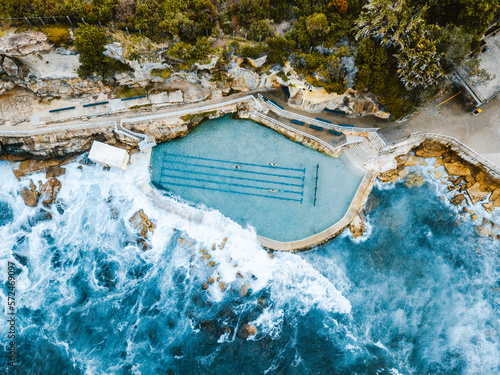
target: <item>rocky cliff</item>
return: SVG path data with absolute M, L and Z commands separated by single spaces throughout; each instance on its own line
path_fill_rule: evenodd
M 266 59 L 241 59 L 234 55 L 231 61 L 224 63 L 220 62 L 218 57 L 214 56 L 209 64 L 194 64 L 190 71 L 178 72 L 161 57 L 167 45 L 153 45 L 142 40 L 134 44 L 135 50 L 130 54 L 131 37 L 115 36 L 121 43 L 116 42 L 106 46 L 106 55 L 130 66 L 132 71 L 116 74 L 112 81 L 104 82 L 98 79 L 81 80 L 76 73 L 79 64 L 77 52 L 72 48 L 57 48 L 49 43 L 44 33 L 29 31 L 21 33 L 9 33 L 0 38 L 0 124 L 14 125 L 28 122 L 32 115 L 44 109 L 53 109 L 71 105 L 75 99 L 104 100 L 114 98 L 122 92 L 122 88 L 150 94 L 162 92 L 182 91 L 182 102 L 189 103 L 201 101 L 210 97 L 225 96 L 235 92 L 244 92 L 253 90 L 277 88 L 287 86 L 290 92 L 289 104 L 311 112 L 318 112 L 324 109 L 340 109 L 348 115 L 358 115 L 371 114 L 383 118 L 388 117 L 371 97 L 351 90 L 342 95 L 328 94 L 323 88 L 315 88 L 299 77 L 288 63 L 284 68 L 262 66 Z

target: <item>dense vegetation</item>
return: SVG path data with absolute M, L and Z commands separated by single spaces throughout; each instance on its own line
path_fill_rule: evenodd
M 396 117 L 404 116 L 430 96 L 445 82 L 445 77 L 464 62 L 465 56 L 479 46 L 480 39 L 500 13 L 500 0 L 256 0 L 232 0 L 225 2 L 217 0 L 0 0 L 0 12 L 11 17 L 70 17 L 75 23 L 83 17 L 87 23 L 106 25 L 141 33 L 155 40 L 181 40 L 165 55 L 183 69 L 195 61 L 206 58 L 211 51 L 206 36 L 223 34 L 232 35 L 234 31 L 243 43 L 226 45 L 220 55 L 232 53 L 255 58 L 268 53 L 267 64 L 282 64 L 288 59 L 299 72 L 313 85 L 322 86 L 329 92 L 343 93 L 349 87 L 373 92 L 382 104 Z M 82 68 L 82 74 L 105 74 L 107 61 L 96 61 L 94 69 Z M 86 29 L 78 34 L 80 46 L 90 45 L 80 39 L 96 37 Z M 49 29 L 53 39 L 62 43 L 67 37 Z

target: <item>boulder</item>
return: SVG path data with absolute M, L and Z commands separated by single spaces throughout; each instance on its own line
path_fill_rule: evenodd
M 421 187 L 422 186 L 424 182 L 422 176 L 421 176 L 417 173 L 413 173 L 406 177 L 405 181 L 405 185 L 409 188 L 417 187 Z
M 499 189 L 495 189 L 492 193 L 489 198 L 490 202 L 494 202 L 498 199 L 500 198 L 500 187 Z
M 455 205 L 460 205 L 465 199 L 465 195 L 462 193 L 457 195 L 451 199 L 451 203 Z
M 219 246 L 219 249 L 223 249 L 225 245 L 228 238 L 229 237 L 225 237 Z
M 255 326 L 248 324 L 244 323 L 246 324 L 243 324 L 239 331 L 238 330 L 237 336 L 243 339 L 247 339 L 248 337 L 256 335 L 258 332 L 257 328 Z
M 487 196 L 488 192 L 488 191 L 484 189 L 482 185 L 478 182 L 477 181 L 474 185 L 467 189 L 467 192 L 471 200 L 472 204 L 474 204 L 482 200 Z
M 410 156 L 407 161 L 406 160 L 405 166 L 412 166 L 421 165 L 425 165 L 426 163 L 424 158 L 418 156 L 410 155 Z
M 249 62 L 252 67 L 257 68 L 261 67 L 265 63 L 267 59 L 267 55 L 266 55 L 255 59 L 254 59 L 247 57 L 247 61 Z
M 445 163 L 444 165 L 446 170 L 449 175 L 456 176 L 466 176 L 470 174 L 470 171 L 468 166 L 460 162 L 451 162 L 449 163 Z
M 428 171 L 435 179 L 439 179 L 443 178 L 443 172 L 441 170 L 437 169 L 432 169 Z
M 223 282 L 219 282 L 219 286 L 222 292 L 224 292 L 226 288 L 226 284 Z
M 398 176 L 398 171 L 397 169 L 394 169 L 381 173 L 377 176 L 380 181 L 383 182 L 389 183 L 393 182 L 397 182 L 399 175 Z
M 248 293 L 249 285 L 250 284 L 246 283 L 242 285 L 239 291 L 239 295 L 242 297 L 246 297 L 247 293 Z
M 489 202 L 487 203 L 483 203 L 482 205 L 485 210 L 490 213 L 491 212 L 493 211 L 495 207 L 493 203 Z
M 351 232 L 354 238 L 362 237 L 365 232 L 365 226 L 359 215 L 356 215 L 352 221 L 349 226 Z
M 139 231 L 139 235 L 143 237 L 143 238 L 147 238 L 147 233 L 149 232 L 153 233 L 153 231 L 156 226 L 154 223 L 149 220 L 148 216 L 144 213 L 142 209 L 138 210 L 129 220 L 132 226 L 138 231 Z
M 38 191 L 29 189 L 30 188 L 25 188 L 21 190 L 20 194 L 24 201 L 26 205 L 31 207 L 35 207 L 37 206 L 38 196 L 39 195 Z
M 27 31 L 20 33 L 9 33 L 0 38 L 0 53 L 4 54 L 8 54 L 12 56 L 21 56 L 46 51 L 53 47 L 47 42 L 47 37 L 43 32 Z
M 40 191 L 40 195 L 42 198 L 42 203 L 47 207 L 56 202 L 58 192 L 59 192 L 62 186 L 61 182 L 54 177 L 51 177 L 46 183 L 41 186 Z
M 422 149 L 416 151 L 416 155 L 419 156 L 426 158 L 435 157 L 439 157 L 443 155 L 447 150 L 441 143 L 434 141 L 427 141 L 422 144 Z
M 51 166 L 47 168 L 46 173 L 46 178 L 58 177 L 65 174 L 65 168 L 58 166 Z

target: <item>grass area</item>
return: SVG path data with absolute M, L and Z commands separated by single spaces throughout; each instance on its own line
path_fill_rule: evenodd
M 137 87 L 121 86 L 121 88 L 120 86 L 116 92 L 115 90 L 116 98 L 126 98 L 138 96 L 142 95 L 146 95 L 147 93 L 146 89 L 145 89 L 141 87 Z

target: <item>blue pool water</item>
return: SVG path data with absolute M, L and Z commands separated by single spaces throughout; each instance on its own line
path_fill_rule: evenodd
M 281 241 L 291 241 L 305 238 L 325 230 L 343 217 L 348 208 L 361 180 L 347 169 L 340 160 L 330 157 L 291 141 L 276 132 L 250 120 L 236 120 L 228 116 L 203 122 L 187 136 L 155 147 L 151 159 L 152 182 L 158 187 L 170 191 L 188 201 L 216 209 L 244 226 L 254 226 L 259 235 Z
M 0 163 L 0 182 L 0 274 L 3 281 L 0 291 L 0 373 L 15 374 L 338 374 L 500 374 L 500 261 L 498 241 L 476 235 L 475 223 L 462 217 L 441 195 L 448 194 L 446 185 L 433 183 L 428 172 L 420 171 L 427 181 L 422 188 L 408 189 L 404 184 L 376 185 L 368 202 L 368 237 L 355 240 L 347 232 L 324 246 L 303 254 L 275 253 L 272 259 L 259 245 L 255 234 L 214 210 L 203 210 L 203 223 L 194 223 L 154 207 L 135 184 L 149 180 L 146 163 L 131 165 L 126 172 L 106 171 L 95 165 L 68 164 L 57 206 L 50 207 L 51 220 L 38 220 L 40 208 L 26 207 L 18 193 L 30 183 L 27 177 L 18 182 L 5 162 Z M 17 363 L 15 369 L 7 366 L 7 261 L 16 263 Z M 143 252 L 136 242 L 137 236 L 128 219 L 141 208 L 157 226 L 149 239 L 150 249 Z M 257 327 L 258 333 L 246 339 L 237 334 L 246 322 Z M 211 276 L 216 280 L 205 291 L 202 286 Z M 227 237 L 225 247 L 213 250 Z M 248 291 L 245 297 L 240 292 L 246 284 Z M 209 260 L 202 256 L 202 249 L 211 256 Z M 224 292 L 216 282 L 225 282 Z M 45 179 L 40 173 L 32 179 Z

